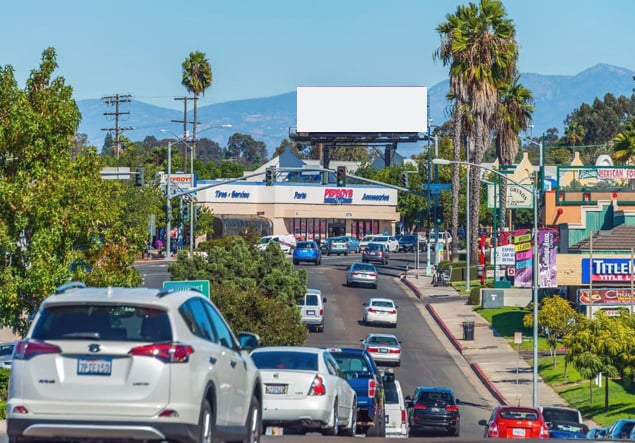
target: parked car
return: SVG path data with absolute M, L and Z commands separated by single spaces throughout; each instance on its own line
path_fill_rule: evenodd
M 484 437 L 489 438 L 512 438 L 535 439 L 542 439 L 549 438 L 549 431 L 543 417 L 538 408 L 520 406 L 500 405 L 494 408 L 489 420 L 480 420 L 479 424 L 484 426 Z
M 409 433 L 407 413 L 405 406 L 405 400 L 401 386 L 399 381 L 395 378 L 395 374 L 387 371 L 384 375 L 385 407 L 386 411 L 386 437 L 408 437 Z
M 446 245 L 446 244 L 450 245 L 453 241 L 451 233 L 447 231 L 439 231 L 438 240 L 439 245 Z M 436 231 L 431 230 L 427 238 L 427 244 L 437 244 L 437 238 Z
M 368 302 L 363 303 L 364 308 L 363 319 L 362 318 L 364 324 L 385 324 L 395 328 L 397 327 L 398 315 L 397 306 L 392 299 L 384 298 L 370 298 Z
M 371 356 L 377 365 L 384 366 L 390 365 L 399 367 L 401 362 L 401 342 L 394 334 L 370 333 L 367 337 L 361 340 L 363 349 L 365 349 Z
M 323 332 L 324 330 L 325 321 L 324 308 L 327 300 L 322 295 L 321 291 L 318 289 L 307 289 L 306 295 L 298 302 L 301 315 L 301 322 L 310 329 L 314 328 L 317 332 Z
M 603 437 L 605 439 L 629 439 L 635 429 L 635 419 L 618 419 L 612 424 L 608 428 Z
M 375 290 L 377 287 L 378 272 L 374 264 L 361 262 L 354 262 L 346 270 L 346 286 L 352 286 L 360 284 L 367 285 L 371 285 Z
M 359 246 L 362 251 L 366 248 L 369 243 L 372 242 L 377 235 L 376 234 L 374 235 L 367 235 L 363 237 L 360 241 L 360 242 Z
M 460 402 L 455 396 L 453 390 L 447 387 L 418 386 L 412 395 L 406 397 L 405 402 L 408 418 L 408 423 L 410 430 L 410 436 L 419 431 L 430 428 L 435 429 L 445 429 L 449 435 L 456 436 L 460 436 L 460 412 L 458 406 Z
M 264 391 L 263 404 L 263 426 L 279 426 L 301 432 L 320 432 L 325 435 L 334 435 L 343 434 L 354 437 L 357 426 L 357 399 L 355 391 L 348 383 L 344 374 L 335 359 L 326 349 L 300 346 L 277 346 L 254 349 L 251 356 L 261 373 Z
M 327 244 L 326 254 L 329 255 L 333 254 L 337 254 L 338 256 L 342 254 L 346 256 L 349 254 L 349 248 L 348 237 L 331 237 Z
M 294 235 L 288 234 L 282 235 L 270 235 L 261 237 L 256 245 L 259 250 L 265 250 L 271 241 L 274 244 L 278 244 L 283 252 L 286 254 L 290 254 L 296 246 L 296 239 Z
M 390 253 L 385 243 L 380 243 L 370 242 L 365 249 L 362 250 L 362 262 L 378 262 L 385 265 L 388 264 L 390 257 Z
M 241 333 L 237 339 L 217 308 L 205 295 L 190 286 L 161 290 L 145 288 L 116 287 L 92 288 L 74 281 L 58 288 L 55 294 L 42 302 L 25 338 L 16 344 L 7 400 L 7 432 L 10 441 L 37 441 L 44 437 L 65 440 L 106 440 L 116 437 L 123 440 L 259 441 L 261 433 L 262 389 L 260 374 L 248 353 L 258 345 L 259 339 L 255 334 Z
M 360 241 L 356 237 L 352 236 L 346 236 L 346 237 L 348 241 L 349 248 L 349 252 L 354 252 L 359 253 L 361 252 Z
M 11 366 L 13 358 L 13 354 L 16 342 L 13 341 L 11 342 L 0 343 L 0 367 L 8 369 L 11 369 Z
M 607 427 L 592 427 L 588 432 L 586 436 L 587 439 L 602 439 L 606 435 Z
M 373 238 L 372 242 L 383 243 L 385 243 L 387 247 L 389 252 L 394 253 L 398 252 L 399 248 L 399 241 L 393 236 L 378 235 Z
M 385 418 L 385 391 L 381 372 L 367 351 L 357 348 L 327 348 L 346 376 L 347 381 L 357 394 L 357 418 L 358 432 L 369 437 L 384 437 L 386 433 Z
M 295 249 L 293 251 L 293 264 L 297 265 L 301 262 L 311 262 L 317 265 L 321 265 L 321 251 L 316 242 L 311 240 L 312 241 L 303 241 L 297 242 Z
M 548 423 L 549 435 L 550 438 L 565 439 L 586 439 L 589 430 L 587 425 L 576 421 L 572 422 L 568 421 L 553 421 Z

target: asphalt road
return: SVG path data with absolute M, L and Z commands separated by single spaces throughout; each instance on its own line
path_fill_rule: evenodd
M 408 439 L 412 441 L 482 441 L 483 429 L 477 421 L 488 417 L 496 401 L 480 383 L 464 360 L 454 349 L 433 322 L 426 321 L 428 314 L 424 308 L 424 303 L 416 298 L 399 280 L 399 276 L 407 266 L 412 269 L 414 261 L 414 254 L 393 254 L 390 264 L 377 266 L 379 273 L 378 289 L 359 287 L 350 288 L 345 285 L 345 268 L 354 261 L 359 260 L 359 255 L 323 257 L 322 265 L 304 264 L 297 266 L 307 269 L 309 273 L 309 287 L 320 289 L 327 300 L 325 311 L 325 329 L 323 333 L 311 332 L 307 344 L 319 346 L 360 346 L 360 340 L 372 331 L 382 331 L 397 335 L 402 342 L 402 366 L 393 370 L 400 381 L 405 395 L 411 394 L 417 385 L 450 386 L 461 401 L 461 437 L 446 437 L 444 432 L 430 431 Z M 399 307 L 398 327 L 394 329 L 361 325 L 363 302 L 374 296 L 393 298 Z M 137 266 L 144 277 L 144 287 L 161 287 L 163 281 L 167 279 L 167 268 L 164 262 L 152 263 Z M 336 441 L 335 437 L 325 437 L 317 435 L 264 437 L 264 441 L 301 441 L 306 443 Z M 379 442 L 392 439 L 372 439 Z

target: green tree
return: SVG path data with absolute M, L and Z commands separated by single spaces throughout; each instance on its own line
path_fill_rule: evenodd
M 73 140 L 81 117 L 70 88 L 63 78 L 53 76 L 57 65 L 55 49 L 49 48 L 43 52 L 39 68 L 32 70 L 24 90 L 18 87 L 11 65 L 0 69 L 0 172 L 3 179 L 0 183 L 0 249 L 3 258 L 0 264 L 0 322 L 22 336 L 29 326 L 29 316 L 34 313 L 43 299 L 54 292 L 55 287 L 72 280 L 83 280 L 89 284 L 114 284 L 135 287 L 141 280 L 132 263 L 145 242 L 145 229 L 124 224 L 122 193 L 124 185 L 113 180 L 102 180 L 99 173 L 103 164 L 93 147 L 73 155 Z
M 190 257 L 186 254 L 180 254 L 176 262 L 168 266 L 171 280 L 209 280 L 211 284 L 212 299 L 221 310 L 234 330 L 249 330 L 260 335 L 264 344 L 269 345 L 292 344 L 303 344 L 306 338 L 306 329 L 302 326 L 296 305 L 299 298 L 305 294 L 308 277 L 306 270 L 296 271 L 293 265 L 287 261 L 279 247 L 273 243 L 264 251 L 260 251 L 241 237 L 231 236 L 201 244 L 199 248 L 206 256 L 197 255 Z
M 450 84 L 457 89 L 452 91 L 459 106 L 467 105 L 474 125 L 467 134 L 472 148 L 470 159 L 472 163 L 480 164 L 489 145 L 489 138 L 492 128 L 492 122 L 498 106 L 498 88 L 511 81 L 516 71 L 516 63 L 518 52 L 513 22 L 507 18 L 503 3 L 497 0 L 480 0 L 477 4 L 459 5 L 454 15 L 446 15 L 447 21 L 437 28 L 442 36 L 442 47 L 447 40 L 447 46 L 442 56 L 444 63 L 450 65 Z M 481 170 L 472 167 L 470 181 L 470 200 L 476 204 L 470 205 L 470 236 L 475 239 L 477 235 L 480 209 L 480 182 Z M 470 254 L 475 260 L 478 254 L 478 244 L 472 241 Z M 456 75 L 459 79 L 453 80 Z
M 189 93 L 193 94 L 194 100 L 193 120 L 192 149 L 191 156 L 196 159 L 196 142 L 197 126 L 198 122 L 197 117 L 197 104 L 199 95 L 204 94 L 206 89 L 210 87 L 212 83 L 213 77 L 212 69 L 209 61 L 206 57 L 205 53 L 198 51 L 193 51 L 189 55 L 182 64 L 182 85 L 186 88 Z M 187 158 L 187 146 L 183 147 L 184 158 Z
M 227 148 L 227 155 L 229 159 L 242 165 L 247 169 L 254 169 L 267 161 L 267 153 L 266 144 L 261 141 L 256 141 L 252 136 L 247 134 L 235 133 L 229 138 Z
M 508 165 L 513 164 L 519 149 L 519 132 L 527 130 L 533 111 L 531 91 L 519 83 L 519 75 L 515 75 L 511 82 L 502 84 L 499 88 L 499 102 L 498 111 L 494 118 L 494 125 L 496 132 L 495 141 L 497 156 L 501 165 Z M 506 226 L 507 200 L 507 180 L 501 180 L 500 192 L 501 198 L 500 212 L 501 216 L 501 226 Z
M 621 126 L 620 131 L 613 139 L 613 150 L 612 157 L 616 164 L 620 164 L 633 163 L 635 160 L 635 116 L 630 116 L 626 122 Z

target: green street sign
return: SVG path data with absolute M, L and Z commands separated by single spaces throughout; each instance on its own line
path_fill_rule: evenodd
M 186 288 L 191 287 L 197 289 L 209 298 L 210 298 L 210 284 L 209 280 L 193 280 L 189 281 L 188 280 L 184 281 L 163 281 L 163 289 L 182 288 Z

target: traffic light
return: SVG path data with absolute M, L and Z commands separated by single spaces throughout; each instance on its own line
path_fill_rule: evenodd
M 135 172 L 135 186 L 138 187 L 142 187 L 144 184 L 144 178 L 145 168 L 141 166 L 142 167 L 136 167 Z
M 439 205 L 435 206 L 435 214 L 434 221 L 436 225 L 442 225 L 444 221 L 444 210 L 443 206 Z
M 200 220 L 201 212 L 201 206 L 198 206 L 198 204 L 195 208 L 195 220 Z
M 184 206 L 183 209 L 183 219 L 182 217 L 183 222 L 185 222 L 189 221 L 189 213 L 188 206 Z
M 402 172 L 401 175 L 401 186 L 404 188 L 409 188 L 408 175 L 406 172 Z
M 267 167 L 265 175 L 265 182 L 266 186 L 272 186 L 275 181 L 276 169 L 277 168 L 269 166 L 271 167 Z
M 337 182 L 336 182 L 338 187 L 345 187 L 346 185 L 346 167 L 342 166 L 338 166 L 337 169 Z

